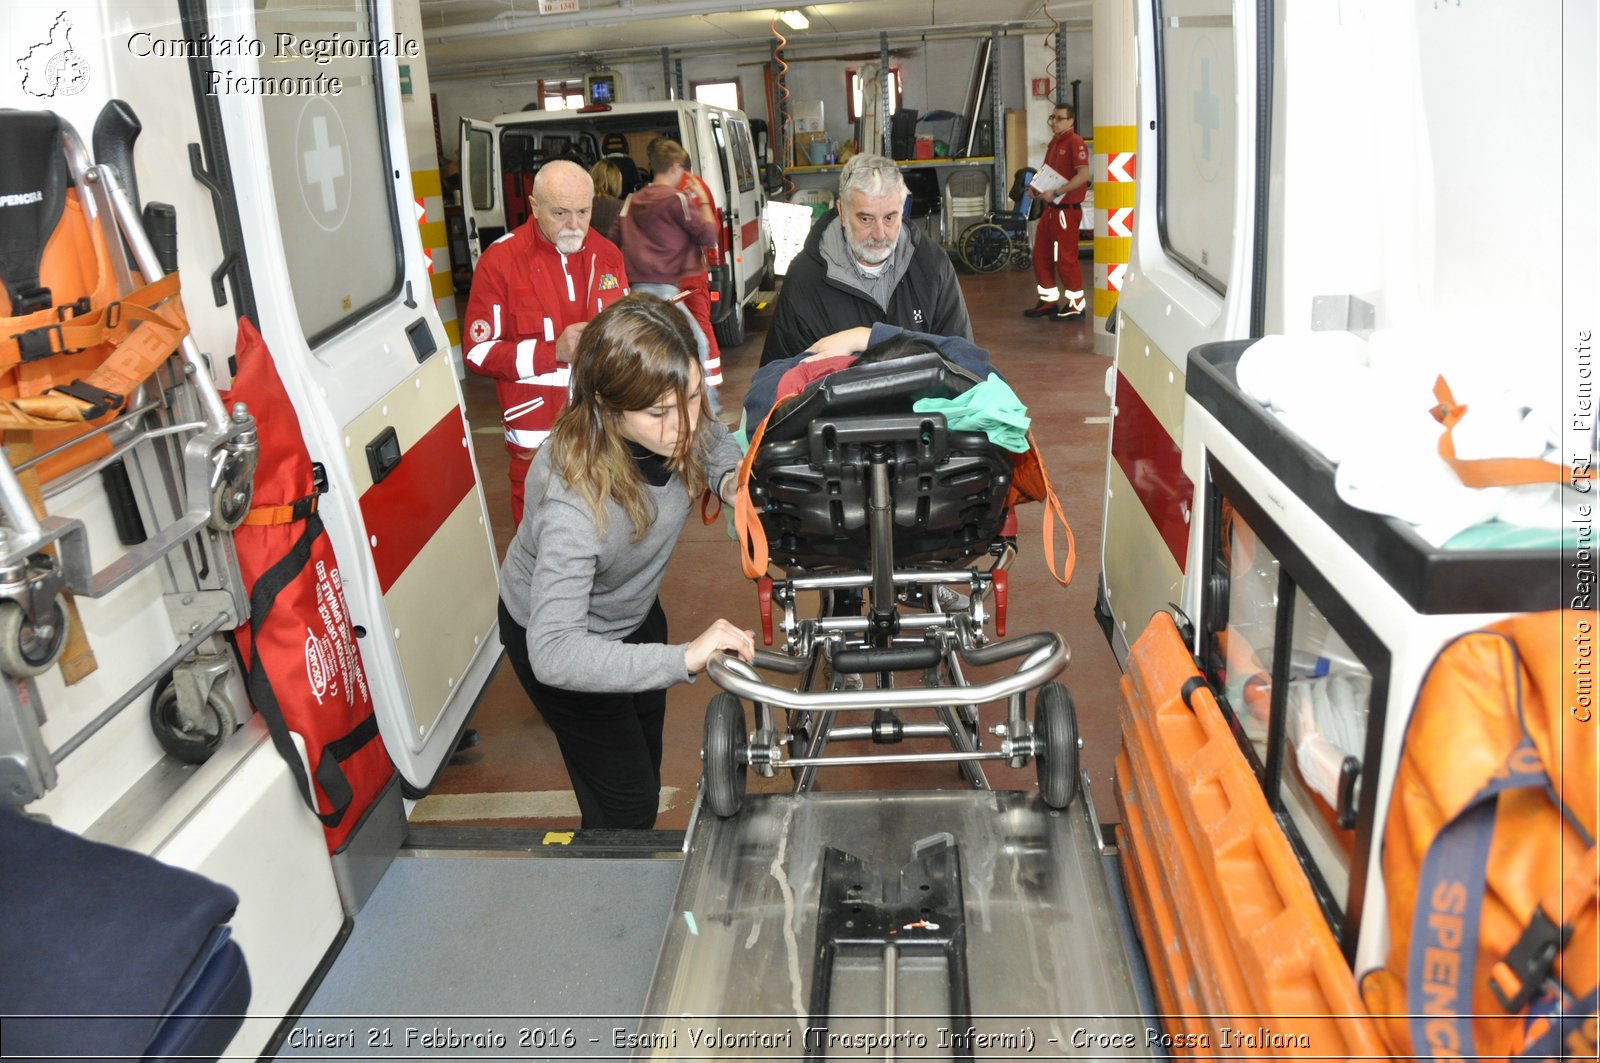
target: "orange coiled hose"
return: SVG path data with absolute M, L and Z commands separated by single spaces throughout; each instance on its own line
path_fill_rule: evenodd
M 777 21 L 775 17 L 770 23 L 770 30 L 779 42 L 773 50 L 773 58 L 778 67 L 777 83 L 780 95 L 778 102 L 780 146 L 792 154 L 793 147 L 790 127 L 792 122 L 788 108 L 788 102 L 792 95 L 787 86 L 786 79 L 788 65 L 782 56 L 783 47 L 787 44 L 787 38 L 777 28 Z M 795 185 L 788 173 L 788 168 L 794 164 L 794 159 L 790 157 L 782 160 L 784 175 L 784 188 L 785 198 L 791 197 L 795 189 Z

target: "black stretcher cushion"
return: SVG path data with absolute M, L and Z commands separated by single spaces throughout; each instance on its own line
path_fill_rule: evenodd
M 931 353 L 839 371 L 816 382 L 772 417 L 752 468 L 751 494 L 762 520 L 773 562 L 783 567 L 860 568 L 868 564 L 872 548 L 868 510 L 870 453 L 878 447 L 888 459 L 893 505 L 893 544 L 895 565 L 954 561 L 985 553 L 1000 529 L 1012 475 L 1011 455 L 980 432 L 951 432 L 941 414 L 916 414 L 911 405 L 920 398 L 955 398 L 979 382 L 972 374 Z

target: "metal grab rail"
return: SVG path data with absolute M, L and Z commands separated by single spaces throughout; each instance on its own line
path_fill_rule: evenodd
M 1072 651 L 1056 633 L 1036 633 L 973 650 L 957 651 L 967 663 L 984 664 L 1027 653 L 1026 658 L 1013 674 L 979 685 L 815 692 L 793 690 L 763 681 L 751 666 L 732 656 L 714 657 L 707 663 L 707 674 L 717 686 L 744 699 L 793 710 L 826 712 L 883 708 L 957 707 L 1014 697 L 1056 678 L 1069 664 Z

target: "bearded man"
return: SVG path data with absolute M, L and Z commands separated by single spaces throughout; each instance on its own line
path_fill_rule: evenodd
M 902 224 L 908 189 L 896 162 L 881 155 L 861 154 L 850 159 L 841 172 L 838 203 L 814 224 L 802 252 L 791 263 L 778 296 L 773 320 L 762 352 L 761 365 L 808 351 L 821 338 L 854 327 L 885 323 L 918 332 L 972 339 L 971 322 L 956 275 L 944 248 Z

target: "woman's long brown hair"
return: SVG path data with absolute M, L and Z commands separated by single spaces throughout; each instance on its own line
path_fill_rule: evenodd
M 704 460 L 709 445 L 711 416 L 703 388 L 695 338 L 685 314 L 678 307 L 653 295 L 633 294 L 602 310 L 584 330 L 572 365 L 570 400 L 555 422 L 545 446 L 554 448 L 554 470 L 588 503 L 602 535 L 606 529 L 605 501 L 614 500 L 633 522 L 633 541 L 640 541 L 655 515 L 638 469 L 621 432 L 621 414 L 653 407 L 668 393 L 675 395 L 680 422 L 678 447 L 666 464 L 682 478 L 691 499 L 698 497 L 707 484 Z M 690 393 L 701 414 L 692 439 L 688 430 Z

